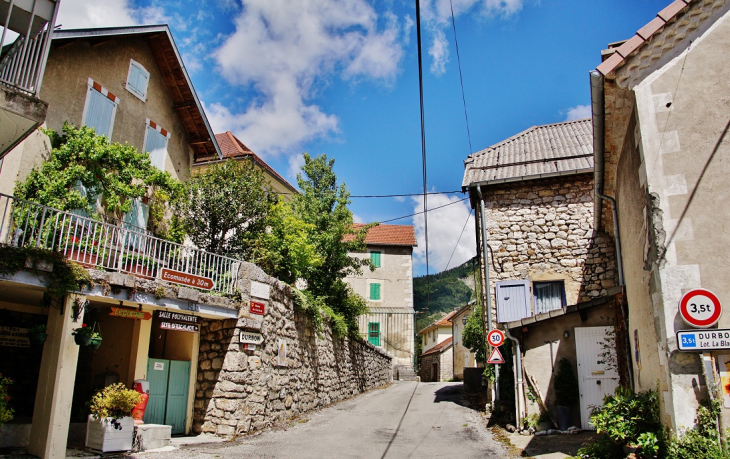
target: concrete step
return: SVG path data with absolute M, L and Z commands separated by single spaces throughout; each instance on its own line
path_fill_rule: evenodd
M 136 434 L 135 443 L 137 444 L 139 451 L 143 451 L 160 448 L 170 445 L 171 435 L 171 426 L 165 425 L 144 424 L 136 426 Z

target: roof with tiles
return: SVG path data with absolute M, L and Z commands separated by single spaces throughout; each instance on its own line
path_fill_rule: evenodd
M 462 187 L 468 187 L 473 185 L 516 181 L 563 175 L 593 172 L 592 126 L 590 118 L 540 126 L 534 126 L 516 135 L 469 156 L 465 161 L 465 170 Z
M 427 332 L 435 328 L 444 327 L 452 328 L 451 318 L 461 310 L 459 309 L 452 311 L 438 320 L 432 323 L 424 328 L 417 333 L 422 334 Z
M 417 246 L 417 244 L 414 227 L 410 225 L 395 225 L 381 224 L 369 229 L 365 241 L 366 244 L 377 245 Z M 358 223 L 353 223 L 353 229 L 356 230 L 363 228 L 366 224 Z M 344 240 L 353 240 L 351 235 Z
M 452 337 L 448 337 L 448 338 L 422 354 L 422 356 L 424 356 L 436 353 L 440 353 L 444 351 L 449 347 L 451 346 L 453 341 Z

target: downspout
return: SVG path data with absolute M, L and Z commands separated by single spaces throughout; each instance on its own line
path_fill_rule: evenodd
M 484 265 L 485 278 L 484 287 L 486 295 L 487 333 L 492 331 L 492 310 L 490 288 L 487 237 L 484 198 L 479 185 L 475 187 L 480 203 L 480 215 L 482 242 L 482 254 Z M 495 392 L 493 400 L 498 401 L 499 399 L 499 366 L 495 364 Z M 488 345 L 486 351 L 488 355 Z
M 524 385 L 520 344 L 518 339 L 511 335 L 508 329 L 505 330 L 505 335 L 508 339 L 512 340 L 516 348 L 514 354 L 516 362 L 515 369 L 515 393 L 516 426 L 519 428 L 522 424 L 521 423 L 523 410 L 524 390 Z

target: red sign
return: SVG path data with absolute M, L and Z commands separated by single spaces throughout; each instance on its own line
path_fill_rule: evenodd
M 265 314 L 265 303 L 261 302 L 254 301 L 250 301 L 250 313 L 262 315 Z
M 111 309 L 110 316 L 128 318 L 140 320 L 148 320 L 152 317 L 151 313 L 147 312 L 140 311 L 136 309 L 132 309 L 112 306 Z
M 679 311 L 681 316 L 686 323 L 692 326 L 702 328 L 706 328 L 716 324 L 719 319 L 722 312 L 722 306 L 717 296 L 708 290 L 704 289 L 693 289 L 685 294 L 680 301 L 679 306 Z
M 503 357 L 499 351 L 498 348 L 494 347 L 492 352 L 487 362 L 489 364 L 504 364 L 505 362 Z
M 504 341 L 505 337 L 504 333 L 501 330 L 495 329 L 490 331 L 487 336 L 488 343 L 494 347 L 498 347 L 502 345 Z
M 215 284 L 212 279 L 164 268 L 161 271 L 161 276 L 162 280 L 205 290 L 210 290 L 214 288 Z

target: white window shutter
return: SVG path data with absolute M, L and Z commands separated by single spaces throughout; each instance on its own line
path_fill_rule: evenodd
M 531 316 L 529 288 L 529 280 L 516 280 L 514 281 L 499 281 L 496 285 L 497 323 L 506 323 L 522 319 Z
M 150 74 L 141 64 L 131 59 L 126 87 L 128 91 L 135 95 L 142 101 L 146 101 L 146 96 Z

